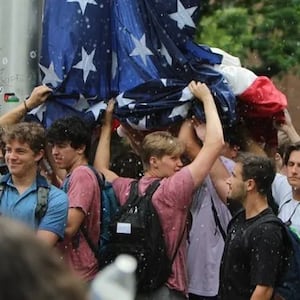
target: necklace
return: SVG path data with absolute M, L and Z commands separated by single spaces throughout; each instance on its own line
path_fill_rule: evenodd
M 285 223 L 284 221 L 285 225 L 289 226 L 293 223 L 292 222 L 291 220 L 300 204 L 300 202 L 298 202 L 290 216 L 286 222 Z M 282 210 L 283 206 L 288 203 L 291 202 L 292 199 L 291 199 L 287 201 L 280 207 L 280 209 L 278 213 Z

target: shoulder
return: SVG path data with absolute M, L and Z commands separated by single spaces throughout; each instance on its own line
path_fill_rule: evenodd
M 98 185 L 98 181 L 96 176 L 94 172 L 90 167 L 83 165 L 84 166 L 79 166 L 73 170 L 71 174 L 69 180 L 71 185 L 74 182 L 80 182 L 81 185 L 86 184 L 90 182 L 97 183 Z
M 163 178 L 161 181 L 161 186 L 177 193 L 181 192 L 186 193 L 186 191 L 190 191 L 192 194 L 194 191 L 195 187 L 193 178 L 190 169 L 186 166 L 179 171 L 177 172 L 173 175 L 169 177 Z
M 62 190 L 58 188 L 53 185 L 50 185 L 49 190 L 49 201 L 53 203 L 60 204 L 68 204 L 68 197 L 66 193 Z
M 277 204 L 281 205 L 285 202 L 292 197 L 292 189 L 289 183 L 288 182 L 287 177 L 284 175 L 277 173 L 272 184 L 272 195 L 274 199 Z
M 123 205 L 126 201 L 129 195 L 130 188 L 130 184 L 136 179 L 122 177 L 118 177 L 112 181 L 112 186 L 115 193 L 121 205 Z
M 67 194 L 62 190 L 51 184 L 49 187 L 49 196 L 52 198 L 56 198 L 67 199 Z
M 112 182 L 112 184 L 114 188 L 116 187 L 127 186 L 128 186 L 136 179 L 124 177 L 119 177 L 115 179 Z
M 260 242 L 262 241 L 266 243 L 278 243 L 282 241 L 283 240 L 284 230 L 284 225 L 279 218 L 278 218 L 274 215 L 272 215 L 268 213 L 269 214 L 263 215 L 259 218 L 252 224 L 248 227 L 252 227 L 252 230 L 250 230 L 250 234 L 251 240 L 255 242 L 255 241 Z
M 86 165 L 83 165 L 76 167 L 72 172 L 70 176 L 71 178 L 74 177 L 75 177 L 88 174 L 94 175 L 94 171 L 88 166 Z

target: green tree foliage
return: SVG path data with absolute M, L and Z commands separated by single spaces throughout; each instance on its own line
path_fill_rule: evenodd
M 244 65 L 251 69 L 259 75 L 266 75 L 270 77 L 277 75 L 282 75 L 291 70 L 295 71 L 299 71 L 300 53 L 300 0 L 270 0 L 260 1 L 250 0 L 244 1 L 238 0 L 234 1 L 203 1 L 203 16 L 197 29 L 196 42 L 220 48 L 234 55 L 239 57 Z M 249 57 L 255 57 L 255 63 Z

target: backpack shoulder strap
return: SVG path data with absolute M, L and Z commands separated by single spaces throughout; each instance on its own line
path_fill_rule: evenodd
M 100 188 L 104 188 L 105 184 L 105 178 L 103 174 L 98 172 L 92 165 L 88 165 L 88 166 L 93 172 L 97 179 L 98 183 L 100 187 Z
M 35 211 L 35 216 L 38 222 L 39 223 L 46 213 L 48 206 L 48 200 L 50 188 L 50 186 L 44 177 L 40 176 L 39 176 L 37 180 L 37 203 Z
M 10 175 L 8 174 L 4 174 L 6 175 L 1 176 L 0 181 L 0 202 L 2 197 L 6 184 L 7 184 L 7 181 Z
M 221 222 L 219 218 L 218 213 L 214 204 L 213 198 L 211 196 L 211 206 L 213 214 L 213 215 L 216 225 L 218 228 L 224 241 L 225 241 L 226 237 L 226 233 L 222 226 Z
M 279 218 L 272 214 L 268 214 L 263 217 L 255 221 L 247 227 L 243 234 L 243 235 L 245 238 L 246 245 L 248 245 L 249 238 L 254 228 L 255 228 L 261 225 L 261 224 L 270 223 L 275 223 L 279 224 L 282 228 L 286 228 L 284 230 L 288 229 L 284 224 Z
M 37 192 L 37 203 L 35 212 L 35 216 L 39 223 L 46 213 L 48 206 L 48 197 L 50 188 L 49 187 L 39 186 Z
M 5 187 L 5 184 L 2 182 L 0 182 L 0 202 L 2 197 Z
M 151 183 L 146 189 L 145 193 L 139 197 L 139 193 L 138 189 L 139 181 L 137 180 L 135 180 L 131 182 L 129 195 L 127 200 L 124 206 L 133 205 L 137 204 L 142 199 L 148 200 L 151 199 L 154 193 L 160 184 L 160 180 L 156 180 Z

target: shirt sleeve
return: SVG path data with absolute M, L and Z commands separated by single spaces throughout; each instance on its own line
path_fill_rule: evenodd
M 69 183 L 68 192 L 69 204 L 69 208 L 80 208 L 86 215 L 90 209 L 93 200 L 96 194 L 99 200 L 100 198 L 100 192 L 98 183 L 97 179 L 92 170 L 89 167 L 83 166 L 75 169 L 71 174 Z
M 68 212 L 68 198 L 65 192 L 58 189 L 53 186 L 51 187 L 48 198 L 48 205 L 47 210 L 38 227 L 38 230 L 43 230 L 51 232 L 63 239 L 64 237 L 65 225 L 66 227 Z
M 279 207 L 281 207 L 283 203 L 284 203 L 290 199 L 292 198 L 292 189 L 290 185 L 287 180 L 287 177 L 283 175 L 277 173 L 272 184 L 272 195 L 274 199 L 274 200 Z
M 135 179 L 129 178 L 119 177 L 112 181 L 112 183 L 113 189 L 116 195 L 116 196 L 120 203 L 120 205 L 124 205 L 128 198 L 130 190 L 130 183 Z
M 179 171 L 172 176 L 165 178 L 161 181 L 161 190 L 155 195 L 163 195 L 163 200 L 165 204 L 171 206 L 169 207 L 174 207 L 181 210 L 186 210 L 190 206 L 192 201 L 195 188 L 194 182 L 192 176 L 188 167 L 184 167 Z
M 283 234 L 281 226 L 277 224 L 269 223 L 265 223 L 257 227 L 253 232 L 250 237 L 250 245 L 249 243 L 251 254 L 251 260 L 250 275 L 251 285 L 255 286 L 257 285 L 274 286 L 280 269 L 281 257 L 283 257 L 284 246 L 283 241 Z

